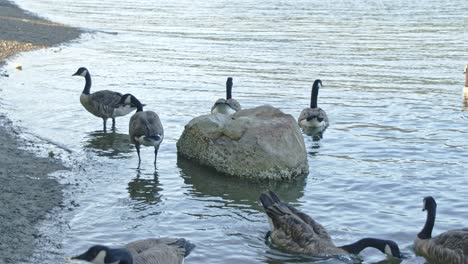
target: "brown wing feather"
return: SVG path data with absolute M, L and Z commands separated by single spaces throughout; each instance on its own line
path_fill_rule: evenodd
M 267 214 L 271 220 L 274 227 L 271 234 L 272 242 L 281 247 L 291 252 L 308 254 L 337 253 L 343 253 L 342 250 L 337 249 L 333 243 L 325 228 L 316 222 L 310 217 L 282 201 L 277 195 L 272 192 L 262 194 L 260 199 L 264 207 Z
M 236 111 L 240 111 L 241 110 L 241 106 L 239 102 L 236 100 L 231 98 L 231 99 L 226 100 L 226 102 L 232 109 Z
M 91 98 L 92 101 L 103 105 L 114 107 L 116 107 L 120 100 L 122 96 L 122 94 L 121 93 L 108 90 L 101 90 L 90 94 Z
M 175 244 L 180 239 L 174 238 L 152 238 L 150 239 L 138 240 L 130 243 L 125 246 L 133 255 L 135 264 L 180 264 L 184 257 L 185 249 Z
M 430 259 L 434 259 L 438 263 L 453 263 L 468 264 L 468 228 L 463 229 L 455 230 L 450 230 L 430 239 L 427 249 L 427 253 Z

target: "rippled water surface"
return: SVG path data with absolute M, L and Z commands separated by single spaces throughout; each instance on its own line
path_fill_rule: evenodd
M 270 189 L 278 192 L 284 199 L 311 215 L 326 227 L 338 246 L 368 236 L 392 239 L 399 243 L 406 257 L 405 263 L 421 263 L 411 249 L 412 240 L 423 225 L 425 213 L 421 212 L 422 197 L 433 194 L 439 205 L 435 233 L 467 224 L 468 111 L 461 97 L 464 66 L 467 62 L 466 29 L 463 25 L 468 13 L 467 1 L 334 1 L 330 4 L 319 1 L 197 1 L 25 0 L 19 2 L 20 6 L 55 21 L 85 28 L 87 32 L 79 39 L 59 47 L 26 53 L 12 59 L 6 67 L 11 77 L 0 79 L 2 105 L 11 118 L 26 130 L 67 150 L 74 169 L 61 180 L 74 186 L 67 188 L 67 199 L 77 205 L 66 216 L 68 226 L 63 234 L 63 248 L 39 256 L 53 262 L 82 250 L 92 243 L 114 244 L 152 236 L 178 236 L 187 238 L 198 245 L 186 263 L 339 263 L 388 261 L 379 251 L 365 250 L 360 259 L 320 259 L 290 255 L 278 250 L 264 240 L 269 227 L 258 201 L 260 192 Z M 320 142 L 304 136 L 309 155 L 310 175 L 291 182 L 258 182 L 226 177 L 177 158 L 175 145 L 186 123 L 194 117 L 208 113 L 213 102 L 224 95 L 224 85 L 227 76 L 234 77 L 233 95 L 246 108 L 269 103 L 296 117 L 308 105 L 311 85 L 315 78 L 322 79 L 324 86 L 319 95 L 319 105 L 327 111 L 331 124 Z M 157 170 L 153 166 L 153 149 L 142 149 L 142 170 L 136 171 L 137 156 L 127 137 L 128 117 L 118 118 L 116 133 L 102 133 L 102 121 L 86 112 L 78 102 L 85 80 L 71 76 L 79 66 L 87 66 L 93 78 L 92 91 L 107 89 L 134 94 L 161 116 L 166 136 L 159 152 Z M 23 65 L 23 71 L 13 70 L 16 63 Z

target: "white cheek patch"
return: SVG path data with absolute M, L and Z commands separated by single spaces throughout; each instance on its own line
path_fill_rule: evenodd
M 124 104 L 131 104 L 131 98 L 132 97 L 128 96 L 127 97 L 124 102 L 126 103 Z
M 106 256 L 106 251 L 102 250 L 98 253 L 98 254 L 92 261 L 92 263 L 97 264 L 105 264 L 104 260 Z
M 392 254 L 393 256 L 392 251 L 389 245 L 387 244 L 385 247 L 385 254 L 392 256 Z
M 89 71 L 85 70 L 79 75 L 85 77 L 88 72 Z
M 422 210 L 424 211 L 426 207 L 426 201 L 424 198 L 423 202 L 423 206 Z
M 320 83 L 318 83 L 318 88 L 321 89 L 322 89 L 322 84 Z

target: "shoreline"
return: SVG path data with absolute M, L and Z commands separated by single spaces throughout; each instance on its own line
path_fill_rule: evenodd
M 22 132 L 5 116 L 5 110 L 0 108 L 0 230 L 1 234 L 0 239 L 0 263 L 27 263 L 32 256 L 36 247 L 36 243 L 42 235 L 37 227 L 53 209 L 63 205 L 63 186 L 55 179 L 48 176 L 53 172 L 67 168 L 55 159 L 39 157 L 24 149 L 25 143 L 18 135 Z M 5 60 L 21 52 L 50 47 L 78 38 L 82 32 L 80 29 L 48 21 L 20 8 L 15 4 L 7 0 L 0 0 L 0 78 L 8 78 L 8 71 L 4 68 Z M 8 87 L 0 87 L 0 94 L 3 89 Z

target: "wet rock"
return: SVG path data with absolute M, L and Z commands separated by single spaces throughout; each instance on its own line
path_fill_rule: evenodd
M 242 177 L 278 179 L 291 178 L 308 173 L 307 155 L 303 137 L 295 119 L 291 115 L 285 114 L 278 109 L 271 106 L 262 106 L 251 109 L 247 109 L 239 111 L 233 115 L 213 114 L 196 117 L 187 124 L 181 137 L 177 143 L 178 154 L 184 157 L 213 168 L 220 172 Z

